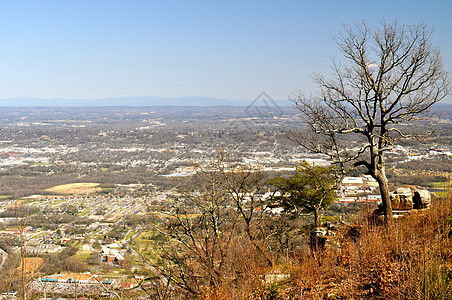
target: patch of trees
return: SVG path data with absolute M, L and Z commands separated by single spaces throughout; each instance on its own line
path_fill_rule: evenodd
M 18 206 L 16 207 L 7 207 L 4 211 L 0 212 L 0 217 L 7 218 L 16 218 L 14 217 L 21 218 L 27 217 L 29 216 L 37 213 L 41 210 L 37 207 L 33 206 Z
M 41 227 L 46 230 L 53 230 L 57 228 L 61 224 L 67 224 L 73 222 L 79 218 L 77 216 L 66 212 L 60 213 L 59 212 L 43 214 L 42 212 L 32 216 L 27 219 L 27 225 L 34 227 Z
M 399 163 L 395 166 L 399 169 L 414 171 L 421 171 L 444 172 L 451 172 L 452 159 L 448 156 L 444 155 L 438 155 L 427 159 L 417 160 L 413 160 L 403 163 Z
M 115 227 L 105 235 L 105 237 L 111 239 L 116 240 L 120 240 L 125 237 L 124 236 L 127 231 L 127 230 L 124 225 L 120 225 Z
M 82 261 L 74 256 L 76 252 L 76 248 L 72 247 L 66 247 L 61 252 L 53 254 L 39 255 L 44 258 L 44 263 L 40 271 L 45 274 L 50 274 L 64 272 L 84 272 L 88 270 L 87 265 Z
M 246 284 L 248 271 L 257 268 L 271 268 L 290 251 L 294 249 L 296 236 L 300 234 L 299 221 L 284 215 L 273 214 L 264 195 L 268 191 L 267 178 L 262 172 L 239 164 L 227 154 L 220 153 L 217 161 L 213 161 L 210 168 L 216 171 L 198 173 L 199 184 L 195 187 L 197 192 L 194 196 L 187 196 L 167 223 L 160 226 L 160 237 L 154 241 L 158 246 L 160 255 L 157 260 L 155 267 L 171 284 L 179 288 L 182 294 L 199 295 L 206 289 L 217 291 L 226 286 L 230 287 L 239 281 Z M 305 204 L 298 203 L 300 208 Z M 307 186 L 301 187 L 310 190 Z
M 69 235 L 73 235 L 77 234 L 77 235 L 86 233 L 87 231 L 87 227 L 83 225 L 77 225 L 73 226 L 69 226 L 65 229 L 65 233 Z
M 328 208 L 328 209 L 322 211 L 322 214 L 326 216 L 339 216 L 343 217 L 348 218 L 352 217 L 355 214 L 361 211 L 373 211 L 377 206 L 376 204 L 372 203 L 363 203 L 359 202 L 349 203 L 342 204 L 344 203 L 333 202 Z
M 391 178 L 392 183 L 396 186 L 405 185 L 412 185 L 426 187 L 432 187 L 433 183 L 440 182 L 447 182 L 447 178 L 444 176 L 437 176 L 421 175 L 417 175 L 401 176 L 400 175 L 391 177 Z
M 145 215 L 134 215 L 130 217 L 127 218 L 124 222 L 124 224 L 130 227 L 135 228 L 140 225 L 143 226 L 145 226 L 149 224 L 153 224 L 157 223 L 159 219 L 156 217 L 152 215 L 147 214 Z

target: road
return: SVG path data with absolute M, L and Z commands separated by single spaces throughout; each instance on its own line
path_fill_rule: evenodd
M 0 247 L 0 256 L 2 260 L 0 265 L 0 269 L 1 269 L 6 261 L 6 260 L 8 256 L 7 252 L 6 252 L 2 249 Z

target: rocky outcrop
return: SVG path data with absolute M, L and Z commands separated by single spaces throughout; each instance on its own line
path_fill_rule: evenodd
M 413 209 L 413 195 L 411 190 L 407 188 L 398 188 L 396 192 L 391 192 L 390 197 L 392 204 L 392 208 L 395 210 L 409 210 Z
M 413 208 L 416 209 L 425 209 L 430 207 L 431 203 L 431 194 L 429 191 L 425 190 L 415 190 L 413 196 Z
M 390 196 L 391 201 L 393 210 L 404 210 L 421 209 L 425 209 L 430 207 L 431 203 L 431 193 L 426 190 L 412 190 L 408 188 L 398 188 L 397 191 L 391 193 Z

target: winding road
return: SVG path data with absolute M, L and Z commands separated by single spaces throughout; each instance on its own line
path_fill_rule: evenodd
M 0 248 L 0 256 L 2 260 L 0 264 L 0 268 L 4 267 L 3 266 L 3 265 L 7 259 L 8 255 L 7 252 L 4 251 L 4 250 Z

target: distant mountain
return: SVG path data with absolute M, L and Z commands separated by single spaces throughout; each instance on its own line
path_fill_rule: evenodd
M 252 108 L 263 109 L 277 106 L 285 107 L 294 105 L 291 101 L 278 99 L 273 100 L 267 94 L 263 93 L 253 100 L 241 99 L 226 99 L 211 97 L 199 97 L 195 96 L 179 97 L 152 97 L 148 96 L 138 97 L 114 97 L 108 98 L 86 99 L 52 98 L 36 98 L 28 97 L 6 98 L 0 99 L 0 106 L 15 107 L 35 107 L 39 106 L 46 107 L 88 107 L 111 106 L 182 106 L 243 106 Z M 439 111 L 447 110 L 448 111 L 452 109 L 452 99 L 447 99 L 451 101 L 443 101 L 436 106 Z
M 73 99 L 55 98 L 51 99 L 39 98 L 30 98 L 26 97 L 22 98 L 8 98 L 0 99 L 0 106 L 22 106 L 20 107 L 29 106 L 247 106 L 257 104 L 256 100 L 247 100 L 225 99 L 210 97 L 174 97 L 170 98 L 156 97 L 119 97 L 92 99 Z M 270 103 L 267 98 L 267 105 L 288 106 L 292 104 L 289 100 L 270 100 Z

